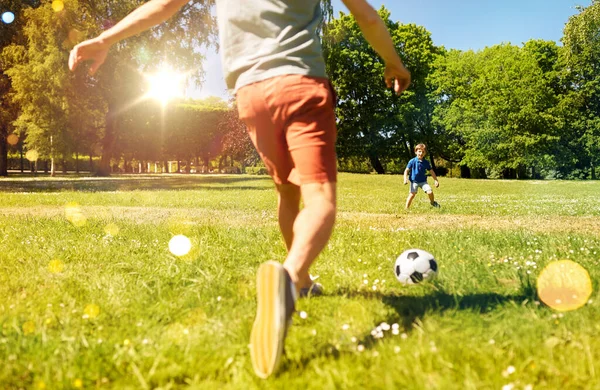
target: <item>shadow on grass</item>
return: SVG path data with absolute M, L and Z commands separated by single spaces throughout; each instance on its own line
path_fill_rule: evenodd
M 378 340 L 370 332 L 384 321 L 389 324 L 398 323 L 403 333 L 410 333 L 418 323 L 429 314 L 439 314 L 449 310 L 466 310 L 480 314 L 487 313 L 510 302 L 517 302 L 520 306 L 525 299 L 531 302 L 539 299 L 534 285 L 530 279 L 522 279 L 520 291 L 516 294 L 481 293 L 466 295 L 450 294 L 443 291 L 438 291 L 426 296 L 406 296 L 394 294 L 383 294 L 379 292 L 369 292 L 341 289 L 332 294 L 349 298 L 358 297 L 368 300 L 380 301 L 395 310 L 395 314 L 389 316 L 373 325 L 372 329 L 368 329 L 362 338 L 356 342 L 368 349 L 373 348 Z M 318 357 L 326 356 L 337 360 L 344 354 L 355 354 L 351 351 L 339 351 L 335 345 L 331 344 L 306 356 L 299 362 L 285 362 L 282 367 L 284 370 L 298 365 L 306 367 L 310 361 Z
M 138 190 L 145 191 L 178 190 L 271 190 L 273 186 L 269 176 L 220 176 L 198 175 L 175 176 L 157 175 L 121 175 L 106 178 L 92 177 L 60 178 L 39 177 L 35 178 L 5 179 L 0 180 L 0 192 L 51 192 L 72 191 L 95 192 L 130 191 Z

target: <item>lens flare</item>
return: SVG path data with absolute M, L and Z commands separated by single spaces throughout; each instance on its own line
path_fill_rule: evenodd
M 543 302 L 550 307 L 558 311 L 568 311 L 577 309 L 586 304 L 592 292 L 592 283 L 588 272 L 581 265 L 569 260 L 553 261 L 546 266 L 537 279 L 537 287 L 538 295 Z
M 117 225 L 113 223 L 109 223 L 109 224 L 105 226 L 104 231 L 106 234 L 114 237 L 118 235 L 120 230 L 118 226 Z
M 76 203 L 70 203 L 65 206 L 65 216 L 67 220 L 77 227 L 81 227 L 85 225 L 87 220 L 85 216 L 82 212 L 78 204 Z
M 18 143 L 19 139 L 19 138 L 15 133 L 8 135 L 7 139 L 7 143 L 12 146 L 14 146 Z
M 39 156 L 39 153 L 35 150 L 28 150 L 25 155 L 26 159 L 30 161 L 30 162 L 34 162 L 38 160 Z
M 24 335 L 28 335 L 34 333 L 36 329 L 35 323 L 32 321 L 26 321 L 22 326 L 23 333 Z
M 169 100 L 183 96 L 185 75 L 180 74 L 167 67 L 165 67 L 156 73 L 145 76 L 148 82 L 149 89 L 147 95 L 147 97 L 159 100 L 163 105 L 167 104 Z
M 6 24 L 9 24 L 13 22 L 15 18 L 15 16 L 12 12 L 8 11 L 6 12 L 4 12 L 1 17 L 2 21 Z
M 63 1 L 59 0 L 54 0 L 52 3 L 52 8 L 55 12 L 59 12 L 63 10 L 64 9 L 64 5 Z
M 64 269 L 64 263 L 60 260 L 53 260 L 49 262 L 48 267 L 49 272 L 55 274 L 61 273 Z
M 88 316 L 88 318 L 90 318 L 92 319 L 97 317 L 100 313 L 100 307 L 96 304 L 88 304 L 84 309 L 84 314 Z
M 181 235 L 173 236 L 169 242 L 169 251 L 174 255 L 179 257 L 184 256 L 190 252 L 192 244 L 188 237 Z

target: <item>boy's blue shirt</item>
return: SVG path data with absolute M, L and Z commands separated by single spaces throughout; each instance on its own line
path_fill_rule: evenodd
M 410 169 L 410 178 L 411 182 L 418 182 L 416 183 L 427 182 L 426 171 L 431 169 L 431 165 L 430 165 L 429 161 L 424 158 L 420 161 L 417 156 L 409 161 L 407 165 L 407 169 Z

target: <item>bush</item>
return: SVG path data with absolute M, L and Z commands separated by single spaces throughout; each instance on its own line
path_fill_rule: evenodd
M 240 174 L 241 172 L 240 168 L 236 166 L 231 166 L 227 167 L 223 167 L 225 168 L 221 169 L 221 173 L 228 174 Z
M 246 174 L 255 175 L 268 175 L 268 171 L 267 171 L 266 167 L 247 167 L 245 168 L 245 172 Z
M 341 156 L 338 160 L 338 169 L 340 172 L 361 173 L 369 173 L 373 171 L 373 169 L 371 165 L 367 159 L 355 157 L 351 157 L 343 158 Z
M 436 175 L 439 176 L 447 176 L 449 170 L 447 167 L 443 166 L 437 166 L 435 170 Z

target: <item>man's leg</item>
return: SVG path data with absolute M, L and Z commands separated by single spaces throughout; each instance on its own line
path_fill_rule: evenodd
M 310 287 L 311 282 L 308 270 L 313 262 L 326 245 L 331 235 L 335 221 L 336 209 L 336 182 L 328 182 L 324 183 L 314 183 L 304 184 L 300 187 L 304 203 L 304 207 L 299 213 L 293 225 L 293 241 L 287 257 L 284 263 L 284 267 L 288 272 L 298 291 L 302 288 Z
M 300 210 L 299 208 L 301 196 L 301 191 L 299 186 L 289 183 L 291 184 L 280 184 L 276 185 L 278 193 L 278 219 L 280 230 L 284 239 L 288 252 L 290 251 L 294 237 L 294 225 Z

